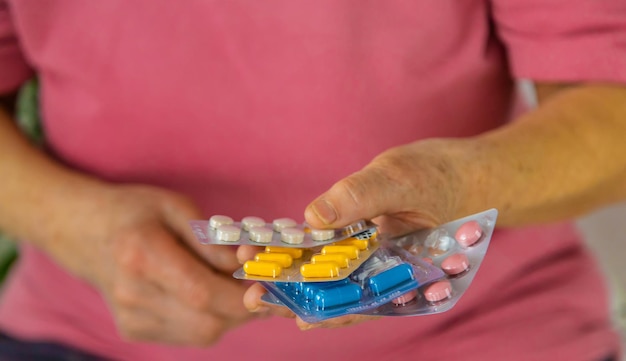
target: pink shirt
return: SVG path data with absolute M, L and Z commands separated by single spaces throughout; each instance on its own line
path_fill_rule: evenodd
M 41 75 L 44 125 L 53 154 L 75 168 L 115 182 L 142 182 L 170 188 L 194 197 L 207 216 L 217 213 L 239 217 L 255 215 L 270 219 L 285 216 L 301 219 L 305 205 L 337 180 L 360 168 L 385 148 L 427 137 L 462 137 L 483 132 L 507 122 L 515 97 L 512 76 L 543 80 L 566 81 L 596 80 L 626 82 L 626 3 L 620 0 L 598 2 L 521 0 L 469 1 L 263 1 L 33 1 L 8 1 L 8 11 L 0 5 L 0 91 L 11 91 L 35 69 Z M 121 341 L 102 299 L 93 288 L 63 271 L 40 251 L 26 245 L 0 303 L 0 328 L 20 337 L 65 342 L 116 360 L 203 360 L 252 358 L 282 360 L 378 360 L 414 356 L 424 360 L 549 360 L 599 360 L 620 348 L 608 314 L 607 294 L 601 275 L 569 223 L 496 232 L 487 258 L 470 289 L 454 309 L 441 315 L 412 318 L 385 318 L 349 328 L 298 332 L 292 320 L 279 318 L 253 322 L 225 336 L 217 346 L 208 349 L 178 348 Z

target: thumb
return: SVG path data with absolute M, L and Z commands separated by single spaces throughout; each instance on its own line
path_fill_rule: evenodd
M 174 231 L 190 250 L 207 262 L 214 268 L 222 272 L 231 273 L 239 267 L 240 265 L 236 257 L 236 249 L 232 247 L 218 246 L 209 246 L 201 244 L 196 238 L 188 222 L 194 219 L 202 219 L 200 210 L 192 201 L 185 197 L 180 195 L 173 195 L 164 199 L 163 209 L 164 211 L 164 220 L 167 226 Z
M 379 168 L 370 166 L 345 178 L 334 184 L 331 188 L 308 205 L 305 211 L 305 219 L 313 228 L 338 228 L 343 227 L 361 219 L 369 220 L 381 215 L 388 214 L 398 211 L 397 207 L 402 204 L 401 201 L 405 194 L 406 186 L 390 178 L 388 174 Z

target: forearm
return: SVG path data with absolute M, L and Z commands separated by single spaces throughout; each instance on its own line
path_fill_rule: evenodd
M 66 168 L 29 143 L 16 127 L 6 111 L 0 108 L 0 179 L 0 229 L 18 239 L 26 239 L 40 246 L 47 246 L 51 240 L 62 239 L 62 234 L 67 227 L 68 217 L 78 220 L 81 215 L 77 210 L 86 207 L 81 193 L 89 192 L 98 185 L 96 181 Z
M 577 86 L 558 92 L 538 108 L 512 123 L 478 137 L 460 141 L 453 151 L 467 164 L 460 166 L 463 174 L 463 196 L 459 206 L 460 212 L 468 214 L 486 207 L 495 207 L 501 211 L 499 221 L 500 226 L 515 226 L 553 221 L 578 216 L 597 207 L 626 198 L 626 88 L 615 86 Z

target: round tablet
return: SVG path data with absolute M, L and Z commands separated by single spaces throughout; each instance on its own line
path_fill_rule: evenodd
M 288 228 L 292 228 L 297 226 L 297 222 L 295 220 L 288 218 L 281 218 L 273 221 L 273 226 L 274 230 L 278 232 L 282 232 L 283 229 Z
M 404 305 L 410 302 L 416 298 L 417 296 L 417 290 L 412 290 L 396 298 L 394 298 L 391 302 L 395 305 L 399 306 Z
M 245 231 L 249 231 L 251 228 L 256 227 L 263 227 L 265 226 L 265 222 L 262 218 L 250 216 L 248 217 L 244 217 L 242 220 L 242 226 Z
M 265 227 L 254 227 L 249 230 L 249 239 L 252 241 L 259 243 L 270 243 L 272 240 L 274 232 L 270 229 Z
M 209 226 L 214 229 L 217 229 L 219 226 L 224 225 L 229 225 L 234 223 L 233 219 L 230 217 L 222 215 L 215 215 L 210 218 L 209 222 Z
M 299 244 L 303 243 L 304 239 L 305 232 L 302 230 L 295 228 L 284 228 L 281 233 L 281 240 L 286 243 L 291 244 Z
M 477 221 L 468 221 L 459 227 L 459 228 L 455 234 L 455 238 L 458 243 L 465 247 L 468 247 L 473 245 L 481 238 L 482 234 L 482 229 L 480 225 Z
M 335 231 L 331 229 L 311 229 L 311 236 L 314 241 L 325 241 L 334 238 L 335 234 Z
M 469 261 L 466 255 L 462 253 L 457 253 L 448 257 L 442 261 L 441 266 L 444 272 L 449 275 L 458 275 L 464 272 L 469 269 L 470 265 Z
M 432 302 L 438 302 L 446 299 L 451 297 L 452 293 L 452 287 L 449 281 L 444 280 L 442 281 L 438 281 L 428 286 L 424 291 L 424 296 L 427 301 Z
M 230 242 L 235 242 L 239 240 L 241 231 L 238 227 L 231 225 L 222 225 L 217 228 L 217 238 L 219 241 Z

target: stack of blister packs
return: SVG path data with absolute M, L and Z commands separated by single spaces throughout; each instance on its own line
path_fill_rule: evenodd
M 287 306 L 306 322 L 315 322 L 348 314 L 365 314 L 383 316 L 410 316 L 432 314 L 446 311 L 452 308 L 470 285 L 487 251 L 495 226 L 497 211 L 492 209 L 444 224 L 436 228 L 422 230 L 400 237 L 390 237 L 379 233 L 376 225 L 367 221 L 360 221 L 341 229 L 327 230 L 314 229 L 288 218 L 275 219 L 270 225 L 258 217 L 246 217 L 238 222 L 227 216 L 217 215 L 206 221 L 189 221 L 194 233 L 201 243 L 207 244 L 264 246 L 255 256 L 234 273 L 234 278 L 259 281 L 269 292 L 262 298 L 266 302 Z

